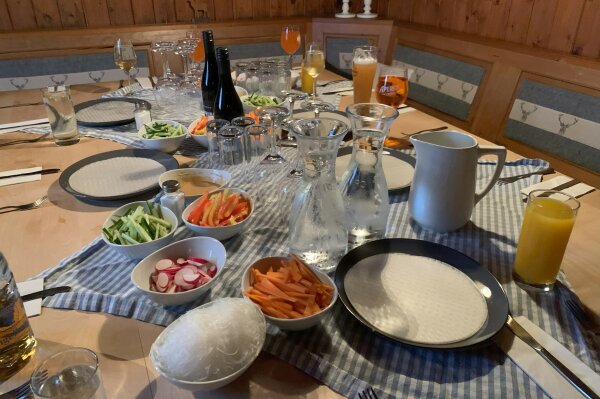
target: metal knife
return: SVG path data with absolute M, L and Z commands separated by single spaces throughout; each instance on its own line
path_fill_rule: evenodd
M 353 88 L 351 85 L 350 87 L 335 89 L 327 92 L 319 93 L 319 95 L 327 95 L 339 93 L 345 92 L 349 92 L 353 90 Z
M 10 178 L 15 177 L 31 175 L 40 174 L 44 175 L 47 174 L 51 174 L 56 173 L 60 171 L 60 169 L 56 168 L 52 168 L 50 169 L 43 169 L 39 171 L 22 173 L 12 174 L 13 175 L 0 176 L 0 179 Z
M 548 351 L 516 321 L 509 314 L 506 324 L 513 333 L 537 352 L 541 356 L 556 370 L 578 391 L 584 396 L 589 399 L 600 399 L 600 397 L 578 377 Z
M 33 293 L 21 296 L 23 302 L 36 299 L 40 299 L 57 294 L 71 291 L 71 287 L 67 286 L 58 286 L 60 287 L 55 287 L 47 289 Z

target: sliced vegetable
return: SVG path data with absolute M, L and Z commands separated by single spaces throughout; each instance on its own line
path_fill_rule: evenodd
M 204 115 L 200 120 L 194 127 L 194 128 L 191 132 L 191 134 L 196 135 L 202 135 L 206 134 L 206 125 L 209 120 L 209 116 Z
M 103 234 L 108 241 L 114 244 L 123 245 L 133 245 L 152 241 L 161 238 L 170 233 L 173 227 L 171 224 L 162 218 L 162 213 L 159 205 L 156 205 L 151 202 L 147 202 L 146 207 L 142 206 L 131 208 L 122 216 L 115 216 L 111 226 L 102 229 Z
M 167 259 L 162 259 L 157 262 L 154 268 L 154 272 L 150 276 L 149 290 L 164 293 L 171 293 L 187 291 L 204 285 L 212 280 L 217 275 L 217 266 L 212 262 L 203 258 L 191 257 L 186 258 L 179 258 L 175 260 Z
M 227 189 L 214 193 L 209 193 L 204 195 L 190 213 L 187 218 L 188 222 L 196 225 L 212 227 L 221 226 L 227 226 L 236 224 L 247 218 L 251 211 L 250 201 L 237 193 L 231 193 Z
M 253 106 L 263 106 L 274 105 L 278 105 L 281 103 L 277 97 L 260 95 L 254 93 L 250 95 L 243 98 L 242 100 L 245 104 Z
M 185 134 L 184 128 L 180 125 L 174 126 L 171 124 L 164 122 L 157 121 L 150 124 L 145 124 L 144 127 L 145 128 L 142 137 L 148 139 L 155 139 L 175 137 L 180 136 Z

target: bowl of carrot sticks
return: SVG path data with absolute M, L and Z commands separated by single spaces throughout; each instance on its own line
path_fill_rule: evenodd
M 319 323 L 327 313 L 331 311 L 337 299 L 338 294 L 337 289 L 332 279 L 324 273 L 314 269 L 307 265 L 295 255 L 289 257 L 269 257 L 260 259 L 248 267 L 245 271 L 242 278 L 242 290 L 244 295 L 258 305 L 268 321 L 283 330 L 295 331 L 308 329 Z
M 235 188 L 222 188 L 203 195 L 190 204 L 184 211 L 182 215 L 182 219 L 187 227 L 198 235 L 211 237 L 220 240 L 226 240 L 242 232 L 246 228 L 254 210 L 254 203 L 251 197 L 243 190 Z

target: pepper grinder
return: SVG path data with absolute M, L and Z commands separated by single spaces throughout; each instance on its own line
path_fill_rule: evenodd
M 349 12 L 349 0 L 343 0 L 342 11 L 341 13 L 336 13 L 335 16 L 337 18 L 353 18 L 357 15 Z
M 363 13 L 357 14 L 357 17 L 360 18 L 368 19 L 377 18 L 377 14 L 371 13 L 371 6 L 372 0 L 364 0 L 364 8 Z

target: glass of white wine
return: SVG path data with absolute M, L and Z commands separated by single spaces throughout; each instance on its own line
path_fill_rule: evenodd
M 137 63 L 137 58 L 135 50 L 133 45 L 130 40 L 127 40 L 122 38 L 118 38 L 114 46 L 114 57 L 115 63 L 119 68 L 125 72 L 128 78 L 128 85 L 133 84 L 132 79 L 130 74 L 131 70 Z
M 307 74 L 313 78 L 313 98 L 317 98 L 317 77 L 322 73 L 325 68 L 325 59 L 324 52 L 319 44 L 314 42 L 310 42 L 307 47 L 304 63 L 304 67 Z

